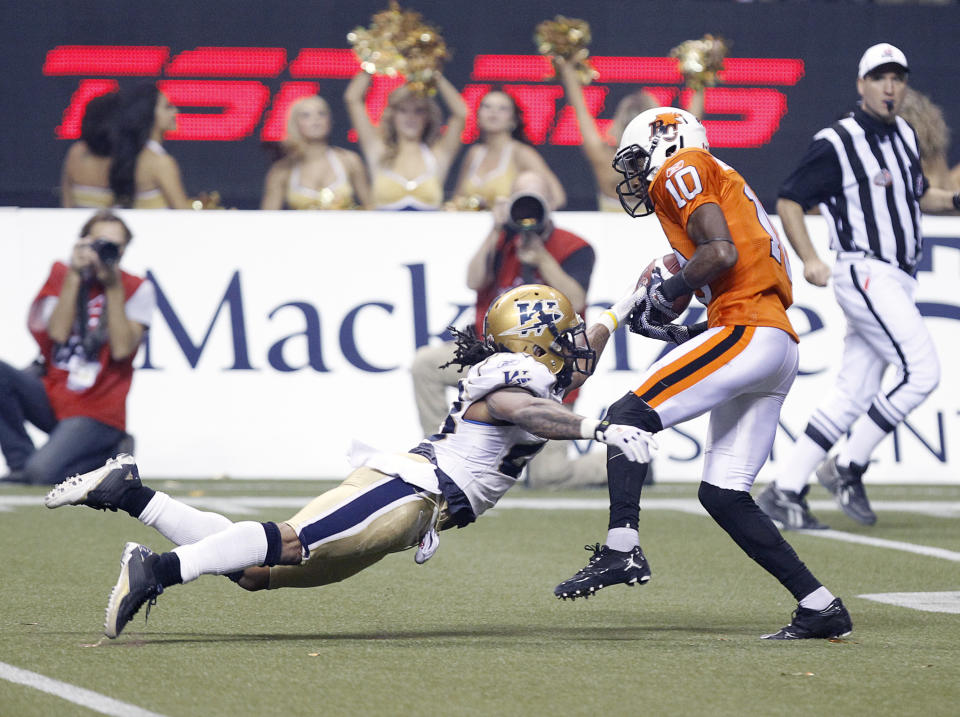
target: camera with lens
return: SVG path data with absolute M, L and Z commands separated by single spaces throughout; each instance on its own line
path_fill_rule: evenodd
M 546 227 L 549 212 L 545 200 L 537 194 L 531 193 L 524 193 L 513 196 L 509 206 L 506 224 L 507 229 L 514 233 L 521 234 L 529 233 L 538 234 L 542 233 Z
M 104 238 L 95 238 L 91 243 L 91 247 L 97 254 L 101 263 L 105 266 L 112 267 L 118 262 L 120 254 L 120 249 L 119 245 Z

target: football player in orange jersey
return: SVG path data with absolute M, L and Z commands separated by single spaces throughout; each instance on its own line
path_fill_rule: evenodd
M 789 264 L 777 234 L 751 188 L 735 170 L 711 155 L 704 127 L 691 113 L 663 106 L 639 114 L 625 129 L 613 167 L 624 176 L 617 189 L 624 209 L 634 217 L 655 213 L 682 268 L 668 279 L 654 268 L 645 301 L 630 317 L 631 329 L 645 336 L 679 344 L 647 370 L 636 389 L 611 405 L 605 419 L 655 432 L 709 412 L 710 418 L 699 498 L 704 508 L 746 553 L 781 582 L 800 603 L 790 624 L 765 639 L 831 638 L 850 633 L 853 624 L 843 603 L 818 581 L 750 496 L 751 485 L 771 450 L 781 407 L 798 369 L 798 340 L 785 311 L 792 301 Z M 596 545 L 589 564 L 554 590 L 559 599 L 588 597 L 607 585 L 640 583 L 630 557 L 638 544 L 639 499 L 647 465 L 628 462 L 618 450 L 608 447 L 607 473 L 610 498 L 610 523 L 605 545 Z M 695 292 L 707 306 L 707 322 L 693 326 L 676 325 L 675 300 Z

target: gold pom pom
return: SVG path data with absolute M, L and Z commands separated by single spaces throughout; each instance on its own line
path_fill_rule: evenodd
M 538 24 L 535 30 L 533 39 L 539 53 L 549 57 L 560 57 L 572 64 L 582 84 L 586 85 L 600 76 L 588 62 L 589 53 L 588 46 L 591 41 L 590 25 L 584 20 L 557 15 L 553 20 L 546 20 Z
M 678 69 L 684 77 L 686 85 L 695 91 L 710 86 L 716 86 L 719 82 L 718 73 L 723 70 L 723 61 L 726 56 L 729 46 L 722 37 L 715 37 L 710 34 L 705 34 L 700 40 L 688 40 L 673 48 L 669 54 L 678 60 Z
M 393 77 L 405 75 L 409 89 L 415 93 L 426 96 L 435 94 L 437 78 L 445 61 L 449 59 L 450 53 L 438 29 L 426 23 L 420 14 L 414 11 L 401 9 L 396 0 L 391 0 L 388 9 L 375 14 L 368 28 L 358 27 L 348 33 L 347 37 L 360 61 L 362 69 L 371 74 L 381 74 Z
M 217 191 L 201 192 L 191 202 L 191 209 L 198 210 L 224 209 L 221 202 L 221 194 Z
M 448 201 L 444 204 L 444 209 L 448 211 L 483 211 L 489 209 L 485 199 L 479 195 L 459 195 Z

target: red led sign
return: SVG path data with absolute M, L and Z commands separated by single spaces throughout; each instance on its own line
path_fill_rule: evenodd
M 117 89 L 117 77 L 157 78 L 160 89 L 181 109 L 177 131 L 168 135 L 171 140 L 237 141 L 249 136 L 260 126 L 260 139 L 279 142 L 285 135 L 285 114 L 291 102 L 324 89 L 319 80 L 349 80 L 360 68 L 352 50 L 336 48 L 304 48 L 290 61 L 284 48 L 246 47 L 200 47 L 172 55 L 166 46 L 58 46 L 48 52 L 43 69 L 44 75 L 81 78 L 55 134 L 62 139 L 78 138 L 85 105 L 95 96 Z M 787 97 L 778 87 L 794 86 L 805 73 L 800 59 L 726 58 L 722 86 L 706 89 L 704 126 L 714 147 L 758 147 L 770 141 L 787 111 Z M 484 94 L 497 84 L 513 97 L 524 112 L 528 137 L 534 144 L 577 145 L 581 140 L 573 110 L 563 102 L 563 92 L 547 59 L 539 55 L 479 55 L 474 58 L 471 80 L 461 91 L 469 109 L 463 142 L 476 140 L 475 111 Z M 606 105 L 611 86 L 625 83 L 649 91 L 664 105 L 688 106 L 690 92 L 684 90 L 675 59 L 659 57 L 595 56 L 590 59 L 600 77 L 584 89 L 587 105 L 602 132 L 609 124 L 613 108 Z M 365 100 L 372 120 L 378 122 L 390 93 L 403 79 L 375 76 Z M 191 112 L 190 108 L 206 108 L 220 111 Z M 725 115 L 731 119 L 710 119 L 710 115 Z M 275 80 L 269 86 L 261 79 Z

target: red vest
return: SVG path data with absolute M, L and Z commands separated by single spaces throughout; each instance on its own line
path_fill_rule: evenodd
M 134 354 L 118 362 L 111 358 L 109 343 L 105 342 L 100 348 L 97 357 L 88 359 L 99 364 L 99 371 L 90 387 L 76 391 L 68 385 L 69 374 L 67 350 L 63 348 L 55 354 L 55 345 L 44 327 L 31 325 L 30 329 L 46 362 L 46 372 L 43 379 L 49 401 L 58 420 L 79 416 L 88 417 L 125 431 L 126 399 L 132 382 Z M 68 272 L 67 266 L 57 261 L 33 303 L 31 315 L 38 311 L 44 299 L 58 296 Z M 103 289 L 95 283 L 91 288 L 88 303 L 88 330 L 94 330 L 106 319 Z M 130 298 L 145 279 L 121 272 L 121 279 L 126 300 Z
M 517 258 L 516 247 L 520 237 L 512 236 L 508 241 L 506 232 L 502 230 L 495 250 L 498 256 L 494 264 L 495 275 L 493 283 L 477 293 L 476 312 L 476 330 L 478 336 L 482 336 L 485 315 L 491 303 L 503 292 L 525 283 L 543 283 L 543 279 L 535 270 L 532 278 L 527 282 L 523 278 L 523 267 Z M 543 245 L 549 253 L 560 265 L 575 252 L 590 245 L 580 237 L 563 229 L 555 229 Z M 572 405 L 578 394 L 578 390 L 568 393 L 562 402 Z M 582 315 L 585 306 L 575 306 L 574 309 Z
M 507 242 L 507 233 L 502 230 L 495 251 L 499 255 L 495 265 L 495 274 L 493 283 L 477 292 L 476 313 L 476 328 L 478 336 L 483 334 L 483 323 L 487 310 L 496 297 L 508 290 L 524 283 L 523 276 L 523 268 L 516 255 L 516 248 L 519 237 L 513 236 Z M 575 252 L 589 246 L 582 238 L 566 230 L 554 229 L 544 245 L 549 254 L 561 264 Z M 542 277 L 535 271 L 532 279 L 529 283 L 543 283 Z M 582 313 L 585 307 L 575 306 L 577 312 Z

